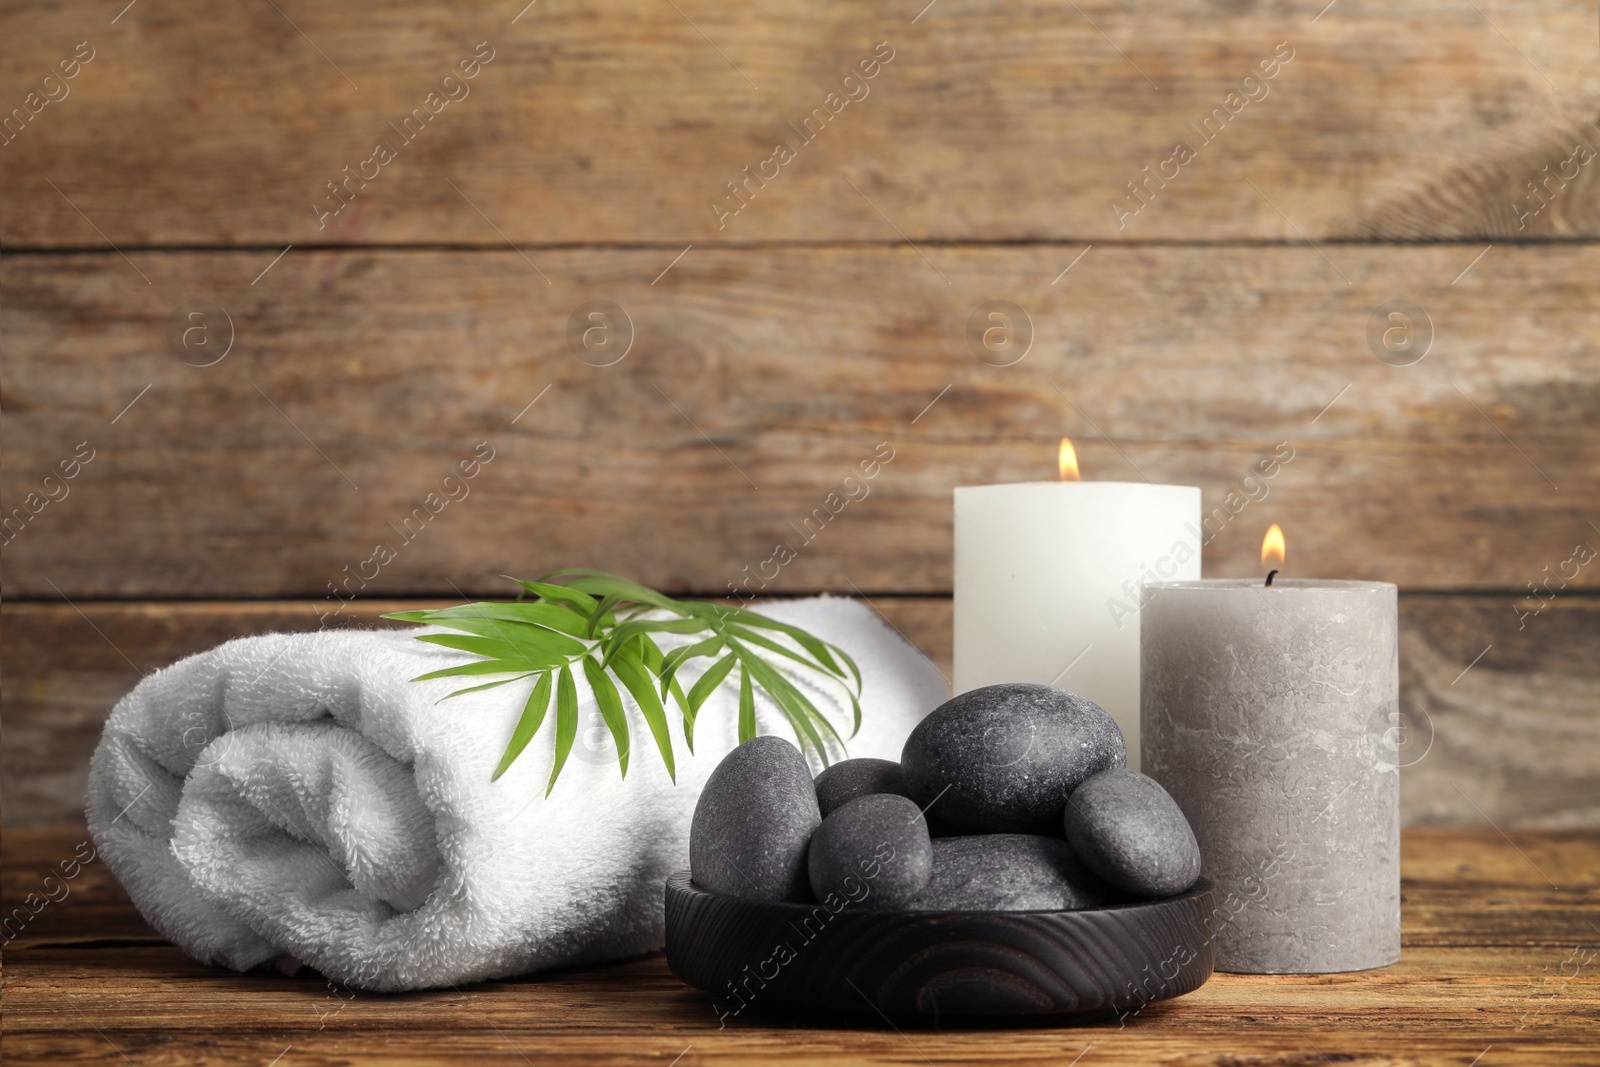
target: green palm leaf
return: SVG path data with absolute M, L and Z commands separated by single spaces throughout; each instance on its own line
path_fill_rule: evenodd
M 739 607 L 709 601 L 676 599 L 614 574 L 588 569 L 568 569 L 549 573 L 536 582 L 513 579 L 522 591 L 513 603 L 480 603 L 392 613 L 384 617 L 447 631 L 420 634 L 417 639 L 478 658 L 420 675 L 416 680 L 491 676 L 492 680 L 454 691 L 450 697 L 491 689 L 533 677 L 535 683 L 492 778 L 501 777 L 543 727 L 554 704 L 554 762 L 545 795 L 551 793 L 577 739 L 578 705 L 574 668 L 580 666 L 618 751 L 619 771 L 626 776 L 630 752 L 629 706 L 643 719 L 673 780 L 677 771 L 667 711 L 669 697 L 682 716 L 685 740 L 692 753 L 695 721 L 707 701 L 737 670 L 738 729 L 741 742 L 757 736 L 756 691 L 773 700 L 806 751 L 827 764 L 832 750 L 844 751 L 844 742 L 834 724 L 792 679 L 810 676 L 838 684 L 851 705 L 852 733 L 861 727 L 861 673 L 845 651 L 796 627 Z M 678 678 L 680 671 L 698 658 L 711 662 L 686 693 Z M 664 653 L 658 638 L 688 639 Z

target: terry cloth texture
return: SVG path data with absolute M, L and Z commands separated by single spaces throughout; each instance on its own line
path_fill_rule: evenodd
M 719 759 L 737 743 L 737 688 L 724 683 L 697 715 L 693 755 L 683 740 L 681 717 L 668 705 L 678 771 L 674 786 L 642 721 L 629 711 L 632 750 L 626 779 L 581 671 L 575 672 L 580 702 L 578 739 L 552 795 L 544 795 L 554 755 L 553 715 L 499 782 L 490 779 L 531 688 L 531 680 L 441 701 L 476 678 L 410 679 L 464 659 L 463 654 L 414 640 L 417 629 L 268 635 L 234 640 L 153 673 L 115 706 L 92 760 L 86 813 L 96 848 L 151 926 L 195 958 L 242 971 L 273 960 L 288 970 L 304 964 L 354 988 L 384 991 L 430 988 L 618 958 L 658 949 L 664 940 L 663 884 L 669 873 L 687 868 L 689 823 L 700 789 Z M 848 599 L 821 597 L 759 606 L 756 610 L 838 645 L 854 657 L 863 675 L 863 721 L 848 754 L 896 759 L 912 726 L 947 697 L 945 680 L 926 658 L 862 605 Z M 848 703 L 833 687 L 790 673 L 846 739 L 853 719 Z M 759 731 L 796 739 L 782 714 L 758 699 Z

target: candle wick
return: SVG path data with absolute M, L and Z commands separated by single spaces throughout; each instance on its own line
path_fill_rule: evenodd
M 1272 569 L 1266 577 L 1265 586 L 1270 587 L 1272 586 L 1273 580 L 1278 572 L 1278 569 Z

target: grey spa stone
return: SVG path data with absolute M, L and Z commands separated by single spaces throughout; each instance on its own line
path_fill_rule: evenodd
M 1087 777 L 1125 764 L 1126 747 L 1119 729 L 1106 711 L 1085 698 L 1040 684 L 1013 683 L 985 687 L 961 694 L 935 709 L 911 733 L 902 751 L 901 766 L 912 797 L 942 826 L 979 833 L 1058 833 L 1068 795 Z
M 692 880 L 705 890 L 758 900 L 807 902 L 810 898 L 806 864 L 808 842 L 822 821 L 809 768 L 799 749 L 783 738 L 767 735 L 754 738 L 731 750 L 711 773 L 696 804 L 690 831 L 690 863 Z
M 910 797 L 899 763 L 890 760 L 865 757 L 844 760 L 825 769 L 814 781 L 821 813 L 825 818 L 838 808 L 856 798 L 874 794 L 895 794 Z
M 1084 782 L 1071 794 L 1064 816 L 1065 837 L 1086 865 L 1103 880 L 1138 897 L 1156 898 L 1177 895 L 1192 886 L 1201 875 L 1201 854 L 1195 835 L 1178 804 L 1157 781 L 1137 772 L 1117 768 L 1097 774 Z
M 901 908 L 909 904 L 928 884 L 933 862 L 933 847 L 926 824 L 917 805 L 906 797 L 892 794 L 873 794 L 850 800 L 827 816 L 811 838 L 808 861 L 810 885 L 817 900 L 826 902 L 831 893 L 859 907 L 877 910 Z
M 992 834 L 938 839 L 933 842 L 933 871 L 927 886 L 910 906 L 917 910 L 1069 910 L 1098 907 L 1107 899 L 1107 887 L 1081 862 L 1066 842 L 1052 837 L 1018 834 Z

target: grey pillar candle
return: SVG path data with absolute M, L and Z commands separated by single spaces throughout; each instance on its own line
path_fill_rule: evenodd
M 1219 904 L 1212 921 L 1219 970 L 1250 973 L 1320 973 L 1359 970 L 1394 963 L 1400 952 L 1398 768 L 1388 727 L 1398 699 L 1397 587 L 1378 582 L 1213 580 L 1146 585 L 1141 610 L 1141 719 L 1145 771 L 1172 794 L 1192 824 Z

